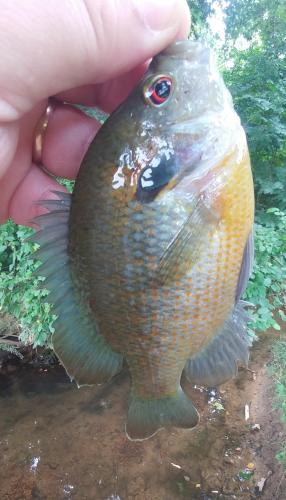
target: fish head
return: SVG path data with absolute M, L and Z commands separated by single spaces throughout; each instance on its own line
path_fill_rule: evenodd
M 162 128 L 171 127 L 181 122 L 188 122 L 195 119 L 200 118 L 206 114 L 225 112 L 232 104 L 232 100 L 218 71 L 214 54 L 211 49 L 198 42 L 187 41 L 175 42 L 154 58 L 147 73 L 139 86 L 145 102 L 152 107 L 147 111 L 149 119 Z M 163 96 L 160 100 L 160 90 Z
M 174 189 L 187 193 L 193 181 L 201 179 L 210 174 L 215 166 L 235 147 L 245 149 L 244 135 L 241 131 L 240 121 L 234 110 L 231 96 L 220 75 L 212 51 L 200 43 L 189 41 L 181 41 L 171 45 L 152 60 L 149 69 L 133 92 L 118 110 L 118 115 L 122 117 L 121 128 L 124 132 L 123 146 L 112 182 L 115 190 L 127 189 L 131 200 L 133 197 L 142 202 L 150 202 Z

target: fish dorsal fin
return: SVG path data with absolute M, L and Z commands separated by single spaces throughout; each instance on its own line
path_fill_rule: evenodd
M 245 247 L 238 280 L 236 292 L 236 302 L 241 298 L 244 293 L 249 279 L 253 268 L 254 252 L 254 242 L 253 229 L 248 237 Z
M 48 209 L 49 213 L 36 217 L 33 222 L 41 228 L 29 239 L 39 244 L 40 248 L 35 253 L 35 258 L 41 260 L 42 264 L 37 270 L 37 274 L 46 278 L 44 284 L 50 293 L 46 299 L 52 306 L 53 311 L 57 316 L 54 326 L 55 330 L 52 339 L 54 349 L 65 368 L 71 379 L 75 379 L 78 385 L 82 385 L 105 382 L 121 370 L 122 362 L 122 356 L 114 351 L 100 334 L 95 320 L 85 304 L 80 303 L 73 284 L 69 261 L 68 248 L 68 225 L 71 201 L 71 195 L 67 193 L 53 192 L 58 196 L 58 200 L 45 200 L 39 204 Z

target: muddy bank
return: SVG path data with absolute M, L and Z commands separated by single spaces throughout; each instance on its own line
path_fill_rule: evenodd
M 270 356 L 272 337 L 271 331 L 252 351 L 251 371 L 241 370 L 237 379 L 221 387 L 221 393 L 185 387 L 201 413 L 201 422 L 194 431 L 161 431 L 152 439 L 142 443 L 127 441 L 124 432 L 124 427 L 129 386 L 129 379 L 127 371 L 104 387 L 78 389 L 70 383 L 62 369 L 56 365 L 49 367 L 25 365 L 11 373 L 1 373 L 0 378 L 0 482 L 1 500 L 53 500 L 60 499 L 90 500 L 99 499 L 170 500 L 184 498 L 205 500 L 219 498 L 253 499 L 258 497 L 262 478 L 266 479 L 262 494 L 264 499 L 285 500 L 286 484 L 282 470 L 274 457 L 285 437 L 277 411 L 273 409 L 273 387 L 265 366 Z M 249 407 L 250 418 L 245 420 L 245 405 Z M 252 424 L 258 424 L 260 429 L 252 430 Z
M 35 349 L 30 345 L 23 344 L 19 339 L 21 328 L 19 323 L 12 315 L 0 313 L 0 375 L 9 375 L 18 372 L 24 368 L 35 368 L 40 370 L 45 369 L 58 364 L 58 360 L 52 350 L 43 347 L 39 347 Z M 6 349 L 1 349 L 2 345 L 6 346 Z M 13 352 L 8 352 L 10 348 Z
M 50 349 L 40 348 L 36 350 L 29 346 L 22 346 L 20 343 L 20 347 L 17 347 L 17 355 L 8 352 L 4 350 L 0 350 L 0 375 L 9 375 L 15 373 L 21 372 L 26 373 L 24 372 L 30 369 L 38 369 L 39 373 L 42 370 L 50 368 L 55 366 L 55 365 L 59 366 L 59 363 L 55 355 Z

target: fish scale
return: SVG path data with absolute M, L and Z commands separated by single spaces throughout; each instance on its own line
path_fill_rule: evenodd
M 191 382 L 213 386 L 224 382 L 236 374 L 238 362 L 247 363 L 248 351 L 246 336 L 247 315 L 240 297 L 246 286 L 252 265 L 253 185 L 245 135 L 234 109 L 230 95 L 216 69 L 211 51 L 198 42 L 187 41 L 174 44 L 154 58 L 147 73 L 125 102 L 108 119 L 92 143 L 81 166 L 72 197 L 58 194 L 60 200 L 49 202 L 50 215 L 38 219 L 43 228 L 33 239 L 40 242 L 41 273 L 47 275 L 46 284 L 51 291 L 49 298 L 58 316 L 53 337 L 54 348 L 71 377 L 81 384 L 103 382 L 119 372 L 124 358 L 129 366 L 132 384 L 126 431 L 130 439 L 146 439 L 162 427 L 193 428 L 200 419 L 195 408 L 180 386 L 182 371 Z M 156 85 L 167 80 L 161 98 L 156 100 Z M 51 246 L 58 257 L 53 269 Z
M 87 270 L 91 280 L 95 285 L 95 313 L 101 329 L 114 349 L 128 352 L 128 346 L 133 345 L 134 332 L 139 331 L 149 338 L 152 346 L 152 339 L 156 337 L 156 332 L 163 332 L 171 346 L 175 346 L 178 338 L 184 337 L 185 331 L 204 332 L 198 339 L 193 339 L 192 333 L 179 348 L 184 362 L 186 355 L 194 354 L 198 350 L 208 341 L 210 335 L 220 327 L 233 303 L 236 284 L 245 243 L 245 236 L 238 238 L 230 220 L 231 228 L 222 227 L 215 236 L 219 243 L 216 254 L 212 247 L 208 248 L 192 271 L 191 277 L 173 278 L 177 286 L 163 287 L 159 290 L 151 287 L 152 276 L 158 264 L 158 259 L 168 243 L 176 233 L 178 225 L 182 224 L 174 207 L 169 208 L 169 213 L 161 215 L 158 205 L 143 207 L 139 213 L 131 202 L 120 214 L 120 218 L 109 222 L 109 213 L 117 208 L 102 205 L 104 212 L 97 210 L 98 228 L 96 232 L 91 223 L 87 226 L 92 228 L 92 239 L 98 242 L 93 251 L 93 261 L 89 263 Z M 116 273 L 112 274 L 114 281 L 114 301 L 110 299 L 109 288 L 106 283 L 112 262 L 116 262 Z M 240 206 L 244 194 L 240 184 L 236 185 L 236 176 L 234 176 L 234 193 L 237 197 L 236 203 Z M 206 293 L 206 284 L 209 270 L 211 274 L 216 270 L 216 277 L 207 297 Z M 240 210 L 239 214 L 240 226 L 244 226 L 247 214 L 247 210 Z M 99 196 L 101 189 L 101 182 L 106 183 L 106 179 L 99 177 L 95 196 Z M 107 252 L 105 260 L 108 264 L 108 274 L 102 267 L 102 254 Z M 126 241 L 127 249 L 122 248 L 119 254 L 117 245 L 117 241 Z M 146 239 L 134 238 L 133 226 L 138 235 L 139 229 Z M 190 300 L 186 310 L 185 289 L 189 290 Z M 192 312 L 197 303 L 199 308 L 198 318 L 194 318 Z M 175 368 L 179 375 L 172 383 L 177 383 L 181 373 L 181 366 Z M 106 250 L 109 233 L 113 244 Z M 218 291 L 218 306 L 213 300 Z M 110 226 L 107 234 L 100 228 Z M 157 243 L 151 245 L 148 236 L 154 234 L 151 241 Z M 141 372 L 141 377 L 145 382 L 147 374 Z M 167 393 L 174 392 L 174 387 L 169 387 Z M 169 319 L 168 325 L 161 319 L 165 317 Z M 167 360 L 168 372 L 172 363 Z M 145 365 L 148 372 L 151 360 Z M 241 165 L 237 166 L 243 176 Z M 134 301 L 129 300 L 135 292 Z M 121 221 L 128 220 L 128 226 Z M 124 260 L 124 250 L 128 255 Z M 155 237 L 159 230 L 160 238 Z M 156 355 L 154 363 L 158 363 Z M 118 219 L 121 224 L 115 224 Z M 155 261 L 150 259 L 154 255 Z M 110 324 L 110 315 L 113 319 Z M 114 331 L 114 322 L 117 326 Z M 93 269 L 94 275 L 89 270 Z

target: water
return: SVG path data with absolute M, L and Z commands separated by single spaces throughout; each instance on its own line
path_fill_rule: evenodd
M 87 500 L 101 499 L 108 500 L 170 500 L 180 498 L 199 499 L 226 498 L 253 498 L 248 491 L 255 485 L 250 481 L 240 482 L 237 475 L 247 463 L 255 461 L 255 447 L 245 439 L 249 436 L 249 424 L 244 421 L 244 405 L 250 396 L 246 389 L 251 385 L 248 372 L 244 371 L 237 381 L 224 386 L 222 394 L 212 393 L 197 389 L 187 389 L 201 414 L 201 422 L 195 430 L 163 430 L 153 438 L 142 443 L 129 441 L 125 435 L 124 429 L 130 380 L 126 371 L 106 386 L 76 389 L 59 366 L 46 371 L 33 368 L 24 368 L 12 374 L 0 376 L 0 500 L 60 500 L 64 499 Z

